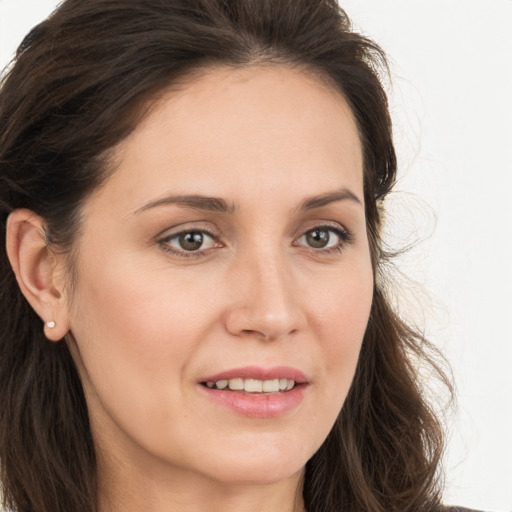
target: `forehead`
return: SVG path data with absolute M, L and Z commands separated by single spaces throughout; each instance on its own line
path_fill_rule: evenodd
M 244 191 L 253 195 L 263 187 L 284 187 L 291 193 L 295 187 L 299 193 L 310 195 L 319 192 L 314 188 L 347 186 L 362 189 L 362 152 L 356 124 L 349 106 L 341 94 L 315 75 L 279 65 L 264 65 L 239 69 L 221 68 L 205 71 L 162 93 L 152 104 L 148 114 L 131 135 L 115 148 L 114 154 L 117 170 L 111 179 L 120 196 L 128 198 L 131 192 L 151 195 L 168 188 L 177 193 L 189 193 L 191 189 L 197 194 L 227 195 L 234 191 L 239 195 Z

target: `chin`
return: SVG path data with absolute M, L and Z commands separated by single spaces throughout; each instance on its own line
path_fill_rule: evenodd
M 287 465 L 271 464 L 247 464 L 245 460 L 243 464 L 231 467 L 221 466 L 212 467 L 209 472 L 215 481 L 223 485 L 245 486 L 247 485 L 254 486 L 260 485 L 262 486 L 271 485 L 291 479 L 296 479 L 304 471 L 304 466 L 292 467 Z
M 219 454 L 215 456 L 208 456 L 206 460 L 211 461 L 205 469 L 210 477 L 223 484 L 246 485 L 269 485 L 295 477 L 303 472 L 306 462 L 312 454 L 298 453 L 297 444 L 293 446 L 281 446 L 277 443 L 269 447 L 269 441 L 265 442 L 261 440 L 257 445 L 253 440 L 249 449 L 243 450 L 233 450 L 229 453 Z

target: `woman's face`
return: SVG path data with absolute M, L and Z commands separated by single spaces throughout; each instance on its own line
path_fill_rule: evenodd
M 354 374 L 372 300 L 373 281 L 363 203 L 362 154 L 355 122 L 344 99 L 314 78 L 283 67 L 261 66 L 239 70 L 217 69 L 162 97 L 135 131 L 115 149 L 116 171 L 89 199 L 83 209 L 83 225 L 76 262 L 76 284 L 69 301 L 69 321 L 74 340 L 69 342 L 83 381 L 95 439 L 100 451 L 132 471 L 153 472 L 164 470 L 175 477 L 186 474 L 226 483 L 267 483 L 295 477 L 325 439 L 341 409 Z

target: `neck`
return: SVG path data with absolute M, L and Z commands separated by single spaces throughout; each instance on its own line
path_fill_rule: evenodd
M 156 512 L 259 512 L 305 512 L 302 496 L 303 470 L 284 480 L 268 483 L 246 483 L 220 482 L 193 472 L 174 471 L 169 468 L 164 472 L 146 468 L 142 471 L 124 466 L 119 472 L 111 468 L 107 475 L 105 471 L 100 471 L 100 495 L 99 512 L 140 512 L 140 510 L 150 510 Z

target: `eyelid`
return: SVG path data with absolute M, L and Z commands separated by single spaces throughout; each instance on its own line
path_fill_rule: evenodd
M 162 231 L 157 236 L 157 241 L 162 241 L 179 235 L 183 233 L 192 232 L 203 232 L 212 237 L 213 238 L 219 238 L 222 236 L 220 230 L 210 222 L 204 221 L 195 221 L 191 222 L 185 222 L 169 227 Z
M 193 225 L 189 226 L 185 225 L 181 225 L 173 231 L 172 228 L 166 230 L 159 236 L 157 241 L 159 246 L 165 251 L 179 257 L 188 258 L 199 258 L 206 255 L 213 249 L 224 247 L 223 243 L 219 241 L 220 233 L 203 226 Z M 343 250 L 347 245 L 353 242 L 354 236 L 346 227 L 336 222 L 328 221 L 319 221 L 301 232 L 301 234 L 293 240 L 292 246 L 302 246 L 314 254 L 328 254 L 332 252 Z M 194 251 L 189 251 L 172 246 L 169 241 L 176 238 L 185 233 L 190 233 L 193 232 L 198 232 L 203 234 L 210 238 L 214 241 L 214 246 Z M 310 232 L 315 230 L 323 230 L 333 232 L 337 236 L 339 240 L 337 244 L 323 248 L 315 248 L 298 242 Z
M 157 238 L 157 242 L 161 249 L 178 257 L 189 258 L 199 257 L 203 256 L 212 249 L 224 246 L 219 241 L 220 234 L 214 230 L 208 229 L 203 226 L 193 225 L 189 226 L 185 225 L 181 225 L 173 230 L 171 228 L 166 230 Z M 170 241 L 179 237 L 181 234 L 195 232 L 200 233 L 210 238 L 214 241 L 214 246 L 203 249 L 199 249 L 196 251 L 188 251 L 184 249 L 181 249 L 171 246 Z
M 308 249 L 314 253 L 318 254 L 325 253 L 329 253 L 335 251 L 340 251 L 344 249 L 346 245 L 352 243 L 354 239 L 353 233 L 344 226 L 340 224 L 329 221 L 323 221 L 315 224 L 301 233 L 294 241 L 292 245 L 298 245 L 298 241 L 312 231 L 317 230 L 322 230 L 334 232 L 336 236 L 340 239 L 340 242 L 334 246 L 332 246 L 325 248 L 316 248 L 305 246 Z

